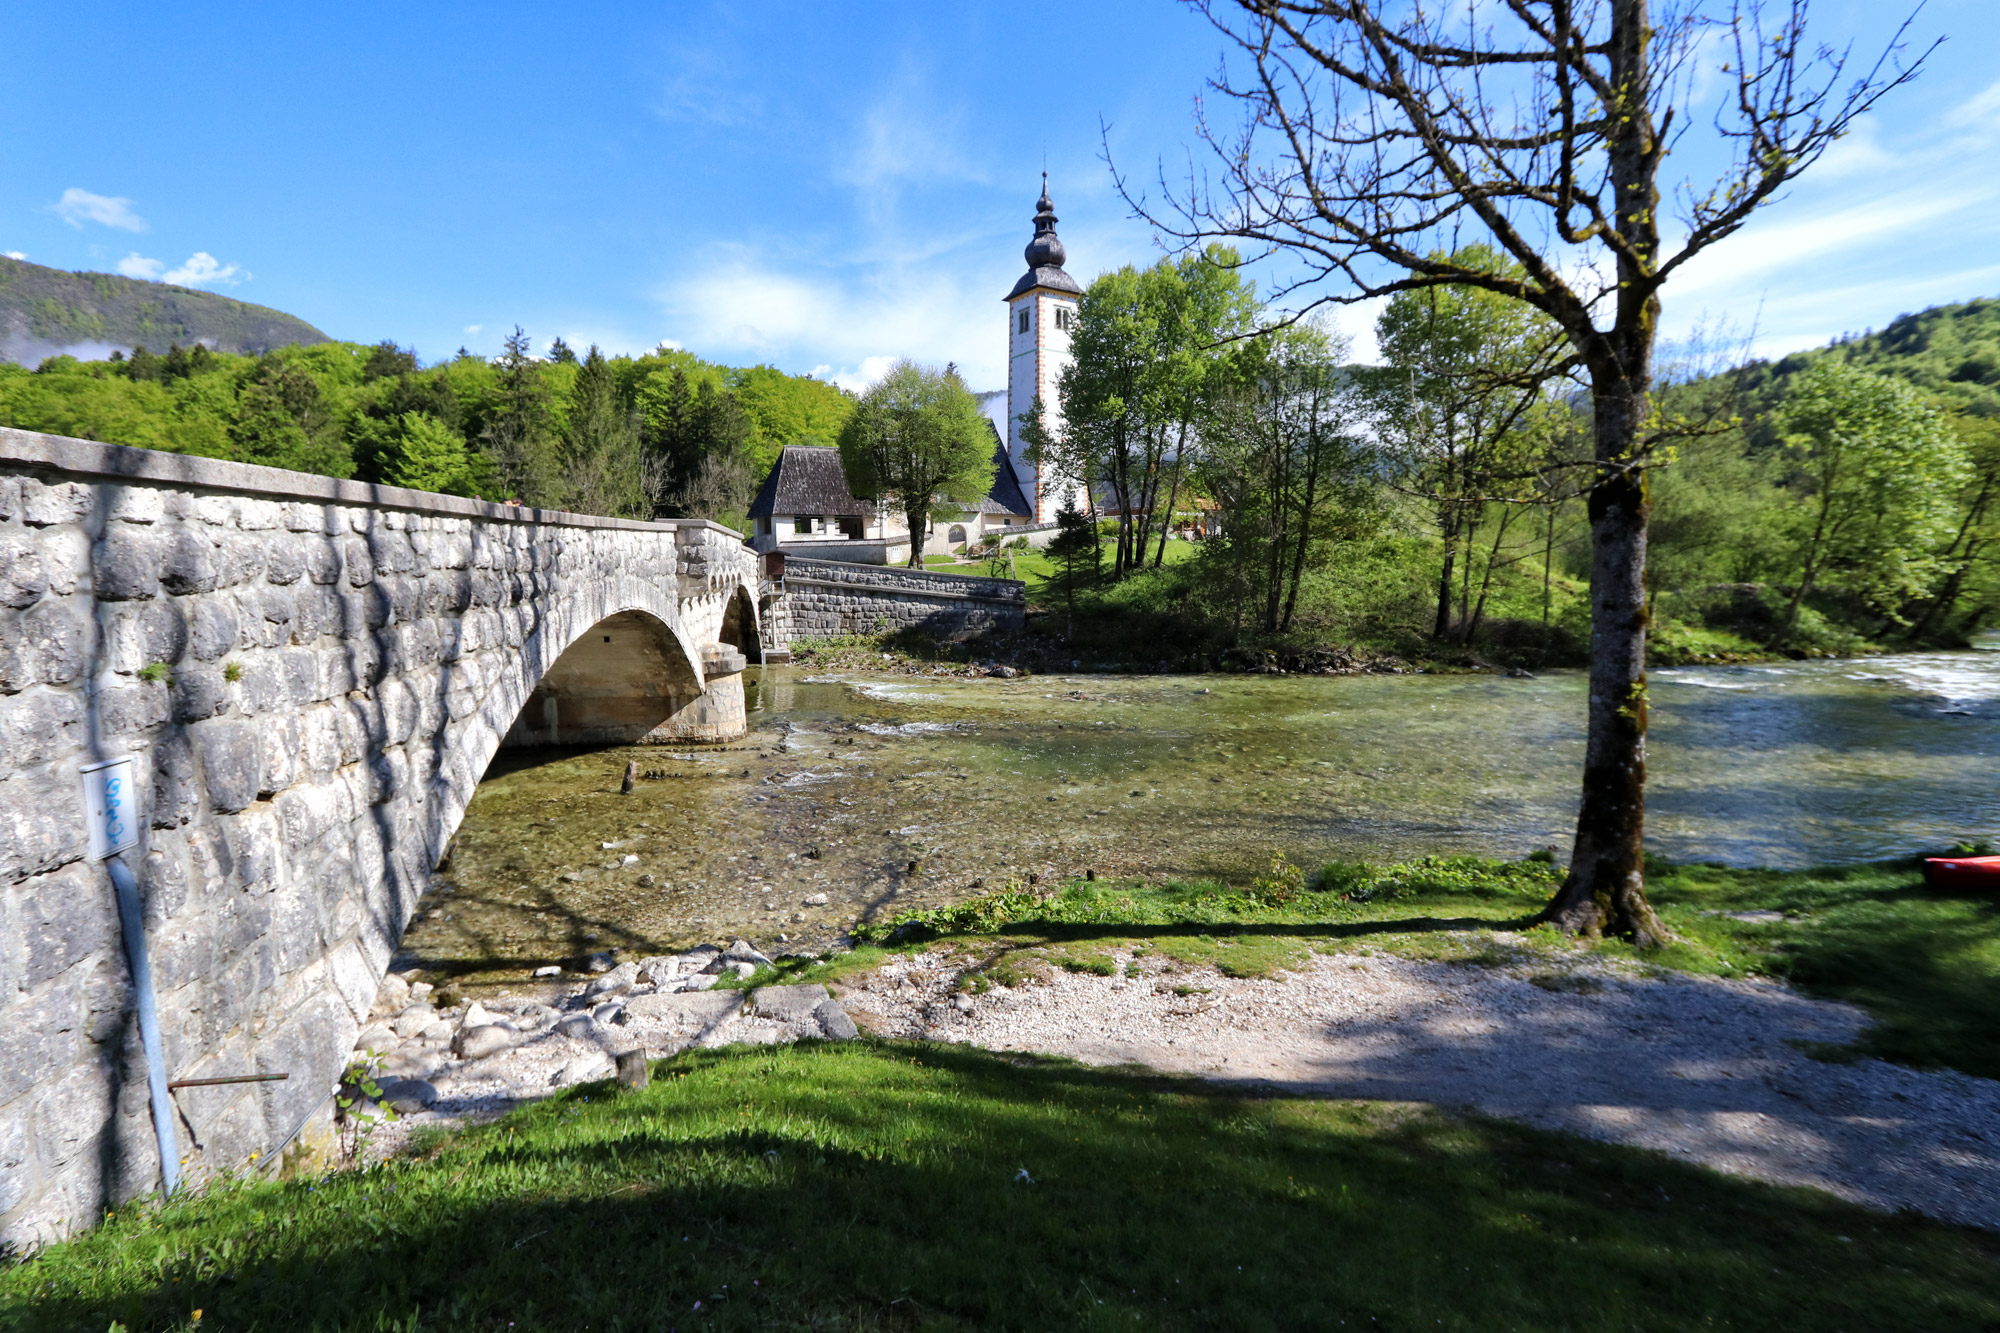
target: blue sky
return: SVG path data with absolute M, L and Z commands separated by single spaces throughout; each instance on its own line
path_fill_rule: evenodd
M 383 6 L 118 6 L 73 2 L 10 7 L 7 114 L 0 132 L 0 250 L 58 267 L 115 270 L 197 285 L 294 313 L 339 338 L 412 344 L 429 361 L 464 346 L 489 355 L 516 322 L 535 337 L 636 352 L 667 339 L 717 361 L 761 362 L 858 383 L 895 356 L 961 363 L 975 387 L 1003 385 L 1003 296 L 1018 274 L 1045 160 L 1076 276 L 1158 256 L 1150 229 L 1130 217 L 1101 161 L 1100 124 L 1120 165 L 1142 172 L 1189 152 L 1192 101 L 1221 48 L 1200 17 L 1168 0 L 1102 0 L 1062 7 L 976 3 Z M 2000 83 L 1991 0 L 1940 0 L 1919 15 L 1917 34 L 1950 38 L 1917 85 L 1899 92 L 1790 195 L 1669 288 L 1668 334 L 1719 325 L 1768 353 L 1813 345 L 1929 304 L 2000 293 Z M 1884 36 L 1881 7 L 1847 2 L 1817 8 L 1818 30 L 1835 42 Z M 1368 310 L 1342 315 L 1367 350 Z

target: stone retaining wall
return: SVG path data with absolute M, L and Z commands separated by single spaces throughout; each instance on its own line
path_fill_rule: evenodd
M 989 631 L 1021 629 L 1025 623 L 1025 585 L 1019 581 L 795 558 L 784 559 L 783 580 L 787 610 L 787 645 L 802 639 L 921 629 L 942 640 L 969 637 Z
M 709 523 L 649 524 L 533 510 L 0 429 L 0 1247 L 27 1247 L 80 1226 L 159 1179 L 130 981 L 108 874 L 87 855 L 79 766 L 103 758 L 135 756 L 147 826 L 139 849 L 126 854 L 140 881 L 169 1079 L 286 1072 L 288 1081 L 178 1091 L 181 1148 L 194 1178 L 269 1154 L 326 1101 L 402 932 L 488 762 L 539 680 L 576 639 L 610 616 L 641 612 L 687 669 L 741 670 L 742 656 L 715 649 L 730 602 L 756 604 L 758 563 L 736 534 Z M 712 729 L 729 711 L 718 695 L 697 721 Z

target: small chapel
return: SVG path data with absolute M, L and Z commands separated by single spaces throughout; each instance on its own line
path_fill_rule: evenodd
M 1070 497 L 1068 489 L 1029 461 L 1020 421 L 1039 395 L 1048 413 L 1058 412 L 1057 383 L 1069 352 L 1083 288 L 1065 271 L 1066 251 L 1056 232 L 1057 219 L 1045 176 L 1025 254 L 1027 268 L 1005 297 L 1008 336 L 1007 387 L 977 395 L 992 434 L 996 476 L 987 496 L 976 506 L 937 520 L 918 538 L 926 555 L 961 551 L 992 536 L 1027 538 L 1032 546 L 1045 545 L 1055 531 L 1055 514 Z M 762 483 L 749 509 L 753 549 L 874 564 L 907 562 L 912 538 L 901 512 L 852 496 L 835 447 L 796 445 L 785 447 Z

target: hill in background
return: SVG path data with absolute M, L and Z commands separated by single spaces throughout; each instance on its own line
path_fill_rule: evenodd
M 93 359 L 143 344 L 154 351 L 200 343 L 220 351 L 255 354 L 290 344 L 314 345 L 330 341 L 326 334 L 289 314 L 208 292 L 110 274 L 64 271 L 0 256 L 0 359 L 29 366 L 62 351 Z

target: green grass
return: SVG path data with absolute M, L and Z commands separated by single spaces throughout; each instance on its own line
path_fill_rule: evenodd
M 231 1185 L 156 1212 L 134 1211 L 0 1273 L 0 1314 L 22 1329 L 859 1329 L 1982 1329 L 2000 1322 L 2000 1238 L 1720 1176 L 1666 1158 L 1488 1122 L 1365 1104 L 1247 1098 L 1198 1083 L 967 1049 L 866 1042 L 687 1054 L 657 1066 L 654 1087 L 631 1094 L 598 1084 L 429 1144 L 414 1159 L 312 1181 Z

